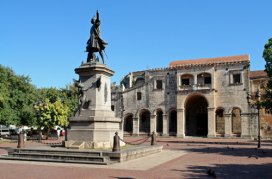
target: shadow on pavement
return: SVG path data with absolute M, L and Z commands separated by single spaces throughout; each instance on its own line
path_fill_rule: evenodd
M 134 179 L 136 178 L 126 177 L 112 177 L 110 178 L 123 179 Z
M 225 139 L 221 139 L 223 140 L 219 142 L 220 141 L 193 141 L 185 140 L 187 141 L 170 140 L 161 140 L 159 138 L 157 142 L 170 143 L 175 143 L 179 144 L 177 143 L 186 144 L 207 144 L 224 145 L 248 145 L 257 146 L 257 141 L 250 141 L 246 142 L 236 141 L 229 142 L 231 141 L 222 141 Z M 272 146 L 272 142 L 270 141 L 264 141 L 266 142 L 262 142 L 262 146 Z
M 187 170 L 171 170 L 174 171 L 179 171 L 183 173 L 186 173 L 186 178 L 223 178 L 230 179 L 228 178 L 235 179 L 242 178 L 251 179 L 249 178 L 271 179 L 272 177 L 272 173 L 271 168 L 272 170 L 272 163 L 267 163 L 265 164 L 244 164 L 246 165 L 238 164 L 217 164 L 214 166 L 189 166 L 188 165 Z M 266 171 L 271 171 L 269 173 Z
M 228 147 L 214 147 L 196 148 L 191 148 L 183 149 L 181 150 L 185 150 L 189 152 L 205 153 L 216 154 L 234 156 L 238 156 L 243 157 L 254 158 L 258 159 L 261 158 L 272 157 L 272 150 L 270 149 L 263 149 L 251 148 L 247 148 L 231 147 L 227 146 Z

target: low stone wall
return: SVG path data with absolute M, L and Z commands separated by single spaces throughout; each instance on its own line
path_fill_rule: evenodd
M 133 147 L 128 149 L 124 149 L 119 152 L 103 152 L 103 156 L 106 156 L 110 157 L 111 160 L 121 162 L 135 159 L 139 158 L 152 154 L 161 152 L 163 148 L 163 146 L 157 145 L 152 146 L 148 145 L 150 146 L 143 146 Z

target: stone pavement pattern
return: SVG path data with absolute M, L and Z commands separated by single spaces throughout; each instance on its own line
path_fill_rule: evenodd
M 141 161 L 134 162 L 135 166 L 129 163 L 123 163 L 116 167 L 115 165 L 103 167 L 91 165 L 43 163 L 10 161 L 0 161 L 0 178 L 61 178 L 89 178 L 94 179 L 99 178 L 106 178 L 129 179 L 136 178 L 151 179 L 164 178 L 168 179 L 191 178 L 212 178 L 206 173 L 209 169 L 214 170 L 218 178 L 272 178 L 272 141 L 262 142 L 262 150 L 256 150 L 256 142 L 248 140 L 238 139 L 221 139 L 191 138 L 183 139 L 170 137 L 168 138 L 158 138 L 159 144 L 164 145 L 165 152 L 170 151 L 168 154 L 174 156 L 173 153 L 178 152 L 176 156 L 171 158 L 164 163 L 159 162 L 153 166 L 144 168 L 150 163 L 155 163 L 156 160 L 163 160 L 163 157 L 154 153 L 153 158 L 151 156 L 140 159 Z M 43 145 L 28 141 L 27 146 L 35 147 L 39 147 Z M 125 140 L 138 140 L 134 137 L 130 137 Z M 6 146 L 9 144 L 0 144 L 0 147 Z M 0 148 L 0 154 L 6 151 Z

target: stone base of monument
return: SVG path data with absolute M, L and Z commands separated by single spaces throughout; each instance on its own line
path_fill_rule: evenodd
M 68 130 L 68 141 L 65 141 L 65 147 L 69 149 L 108 149 L 113 147 L 113 138 L 115 134 L 116 130 L 109 131 L 107 130 L 100 130 L 100 131 L 96 129 L 95 130 L 83 129 L 72 129 Z M 124 146 L 126 144 L 120 141 L 120 146 Z M 122 135 L 122 132 L 117 132 L 121 135 Z
M 112 148 L 113 144 L 113 138 L 116 132 L 118 132 L 120 137 L 123 138 L 123 134 L 120 130 L 121 123 L 121 119 L 115 117 L 115 113 L 111 109 L 111 82 L 110 78 L 115 73 L 105 65 L 98 62 L 88 62 L 83 64 L 74 71 L 79 75 L 79 79 L 77 83 L 79 95 L 79 103 L 78 110 L 74 117 L 69 118 L 70 128 L 67 132 L 68 141 L 64 143 L 66 147 L 72 149 L 95 148 Z M 125 144 L 121 142 L 121 146 L 124 146 Z
M 157 145 L 143 145 L 139 146 L 135 146 L 130 148 L 123 149 L 117 152 L 113 152 L 108 150 L 77 150 L 61 148 L 52 148 L 48 147 L 40 148 L 9 148 L 8 151 L 8 155 L 0 155 L 0 160 L 10 160 L 25 161 L 48 162 L 72 163 L 90 164 L 101 165 L 106 165 L 119 162 L 123 162 L 143 157 L 156 153 L 158 153 L 162 151 L 163 146 Z

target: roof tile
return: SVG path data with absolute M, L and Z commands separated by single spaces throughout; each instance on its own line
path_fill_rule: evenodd
M 224 57 L 208 58 L 204 58 L 192 60 L 180 60 L 171 62 L 169 66 L 172 67 L 181 66 L 194 65 L 211 64 L 226 63 L 237 62 L 248 61 L 248 63 L 250 58 L 249 55 L 238 55 L 236 56 L 228 56 Z
M 263 70 L 260 70 L 256 71 L 250 71 L 250 79 L 265 78 L 269 77 L 268 76 L 267 73 Z

